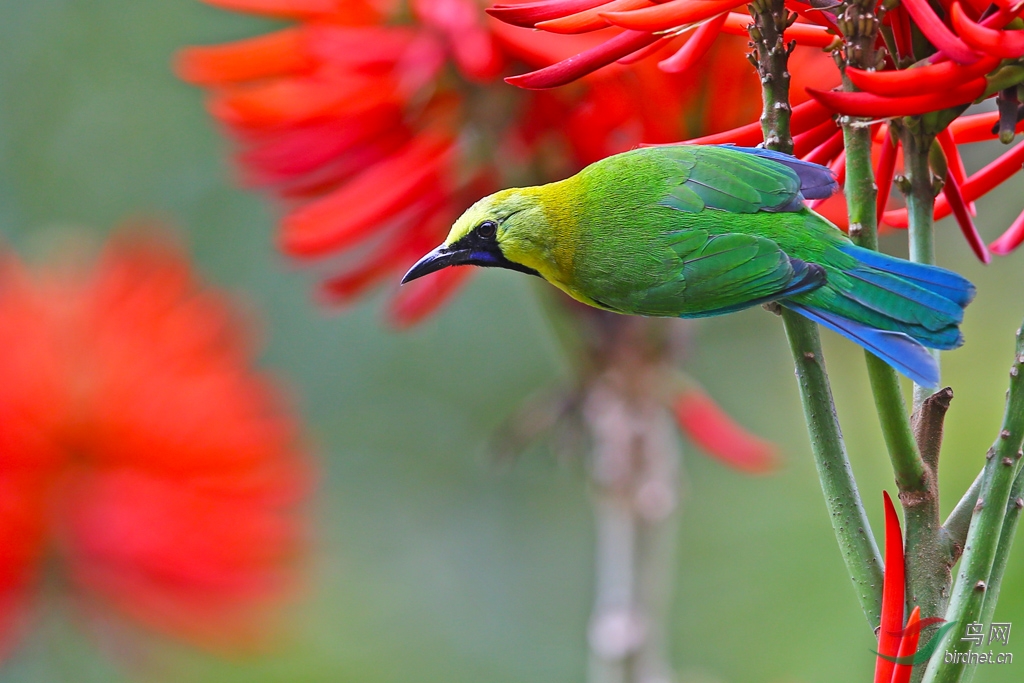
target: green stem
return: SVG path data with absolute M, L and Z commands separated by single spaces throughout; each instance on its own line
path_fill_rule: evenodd
M 969 529 L 961 562 L 946 615 L 947 621 L 955 621 L 957 626 L 949 631 L 928 665 L 924 678 L 925 683 L 958 683 L 969 665 L 962 661 L 946 661 L 944 654 L 947 650 L 962 651 L 965 625 L 978 622 L 990 598 L 989 609 L 995 610 L 995 595 L 987 596 L 990 584 L 1001 580 L 1002 567 L 997 567 L 996 559 L 1002 546 L 1004 554 L 1009 550 L 1010 538 L 1002 539 L 1008 503 L 1017 473 L 1017 464 L 1021 457 L 1021 445 L 1024 440 L 1024 362 L 1024 335 L 1018 330 L 1015 356 L 1001 430 L 987 456 L 979 495 Z
M 865 352 L 875 403 L 883 434 L 892 462 L 897 483 L 901 491 L 922 491 L 926 489 L 926 476 L 925 467 L 914 440 L 908 415 L 896 372 L 893 368 L 869 352 Z M 876 190 L 871 163 L 871 132 L 868 126 L 859 121 L 843 118 L 843 127 L 847 169 L 845 188 L 850 224 L 850 235 L 859 246 L 874 250 L 878 250 L 876 203 Z
M 816 325 L 794 312 L 783 308 L 782 314 L 796 366 L 797 378 L 815 462 L 831 520 L 847 570 L 869 625 L 873 628 L 880 623 L 882 574 L 882 561 L 863 506 L 850 464 L 835 410 Z
M 882 575 L 881 558 L 857 489 L 835 410 L 816 324 L 784 307 L 781 312 L 796 366 L 798 383 L 816 465 L 835 534 L 848 572 L 865 615 L 872 629 L 880 623 Z M 785 9 L 784 0 L 756 0 L 748 6 L 755 23 L 749 30 L 754 50 L 750 56 L 760 76 L 764 106 L 761 120 L 766 148 L 789 153 L 793 150 L 790 122 L 788 57 L 793 46 L 783 44 L 783 30 L 797 18 Z
M 910 260 L 918 263 L 935 264 L 935 255 L 933 209 L 935 194 L 929 163 L 929 153 L 934 136 L 920 132 L 920 126 L 911 124 L 904 127 L 902 139 L 904 152 L 905 174 L 907 183 L 905 188 L 908 213 L 909 252 Z M 915 411 L 927 396 L 933 393 L 929 388 L 914 384 L 913 403 Z M 937 363 L 939 363 L 939 351 L 930 350 Z
M 754 22 L 749 31 L 754 48 L 750 57 L 761 79 L 763 107 L 761 119 L 765 148 L 792 154 L 793 142 L 790 128 L 791 108 L 789 95 L 790 79 L 788 68 L 788 57 L 794 46 L 784 45 L 783 32 L 797 17 L 786 10 L 784 0 L 755 0 L 748 6 Z
M 879 421 L 894 472 L 904 510 L 908 604 L 918 604 L 927 617 L 943 613 L 945 606 L 944 601 L 949 582 L 949 567 L 943 561 L 948 555 L 942 542 L 935 468 L 923 460 L 914 436 L 897 374 L 893 368 L 869 352 L 865 352 L 867 368 Z M 847 175 L 845 187 L 850 225 L 850 235 L 859 246 L 877 251 L 876 189 L 871 162 L 871 130 L 865 123 L 846 118 L 842 121 L 847 159 Z M 936 421 L 940 441 L 943 410 Z M 937 466 L 937 446 L 935 452 Z
M 1002 578 L 1004 576 L 1012 545 L 1021 514 L 1024 509 L 1024 472 L 1018 472 L 1011 490 L 1007 505 L 998 543 L 980 620 L 982 624 L 990 626 L 993 621 L 1000 591 Z M 969 683 L 977 668 L 967 668 L 962 679 L 962 683 Z
M 978 475 L 947 518 L 943 525 L 948 552 L 953 563 L 961 556 L 974 510 L 980 492 L 983 475 L 983 470 Z

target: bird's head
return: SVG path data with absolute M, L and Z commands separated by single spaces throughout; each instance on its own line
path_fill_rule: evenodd
M 541 203 L 539 188 L 516 188 L 501 191 L 481 199 L 463 213 L 453 226 L 445 241 L 418 261 L 403 277 L 402 284 L 450 266 L 471 265 L 486 267 L 500 267 L 540 276 L 537 268 L 543 268 L 547 227 Z

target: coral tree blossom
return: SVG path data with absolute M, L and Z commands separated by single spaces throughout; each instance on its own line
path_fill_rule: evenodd
M 1008 145 L 1024 128 L 1020 95 L 1024 69 L 1018 62 L 1024 55 L 1024 2 L 1014 0 L 990 5 L 979 0 L 943 2 L 941 14 L 925 0 L 908 0 L 882 13 L 882 29 L 876 46 L 884 57 L 877 70 L 845 69 L 857 92 L 826 89 L 830 82 L 838 84 L 838 72 L 820 60 L 806 60 L 798 49 L 791 59 L 795 155 L 831 167 L 842 181 L 846 171 L 843 137 L 834 117 L 838 114 L 880 120 L 952 110 L 954 122 L 937 136 L 946 168 L 934 169 L 946 182 L 935 202 L 935 218 L 954 215 L 974 253 L 986 263 L 990 256 L 973 222 L 974 202 L 1024 167 L 1024 141 L 1015 146 L 969 178 L 965 173 L 958 146 L 997 138 Z M 657 3 L 646 0 L 541 0 L 533 2 L 494 5 L 489 12 L 503 21 L 556 34 L 612 31 L 601 44 L 568 58 L 507 80 L 524 88 L 548 88 L 568 83 L 618 60 L 641 60 L 663 49 L 669 54 L 657 63 L 663 71 L 688 71 L 722 34 L 745 33 L 753 22 L 737 3 L 712 0 L 673 0 Z M 843 34 L 838 5 L 817 7 L 795 0 L 785 3 L 796 19 L 784 34 L 798 46 L 837 49 Z M 880 218 L 892 227 L 907 228 L 907 209 L 885 211 L 900 158 L 899 140 L 888 134 L 888 125 L 876 120 L 873 134 Z M 761 128 L 757 121 L 724 132 L 687 141 L 691 143 L 733 143 L 752 146 L 761 142 Z M 1024 212 L 990 248 L 1004 255 L 1024 241 Z M 847 224 L 843 198 L 839 196 L 812 205 L 839 225 Z M 956 117 L 970 102 L 997 97 L 1000 111 Z M 914 29 L 922 39 L 913 40 Z M 808 93 L 813 100 L 801 102 Z
M 283 408 L 279 387 L 252 367 L 253 345 L 226 299 L 200 283 L 181 253 L 161 238 L 121 237 L 112 242 L 92 270 L 68 263 L 30 272 L 7 252 L 0 262 L 0 413 L 0 635 L 8 646 L 50 562 L 85 605 L 127 615 L 155 628 L 213 646 L 246 646 L 259 634 L 262 609 L 282 597 L 291 583 L 303 524 L 294 509 L 309 487 L 307 458 L 297 444 L 295 419 Z

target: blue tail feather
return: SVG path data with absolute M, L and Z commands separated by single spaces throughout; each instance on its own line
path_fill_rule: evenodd
M 878 270 L 902 277 L 923 288 L 955 303 L 962 308 L 966 306 L 973 300 L 975 293 L 975 286 L 965 278 L 954 272 L 932 265 L 915 263 L 852 245 L 843 245 L 840 250 L 852 256 L 862 263 Z
M 820 309 L 795 303 L 791 301 L 783 301 L 783 305 L 851 340 L 866 349 L 921 386 L 937 389 L 939 382 L 939 370 L 936 362 L 926 348 L 905 333 L 880 330 L 828 312 Z

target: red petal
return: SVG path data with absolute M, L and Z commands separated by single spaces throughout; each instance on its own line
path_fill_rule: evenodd
M 663 35 L 655 42 L 650 45 L 620 59 L 616 60 L 616 64 L 626 65 L 630 65 L 638 62 L 659 52 L 666 47 L 668 43 L 676 39 L 678 36 L 667 35 Z
M 693 66 L 698 60 L 706 54 L 719 34 L 728 17 L 726 12 L 709 20 L 697 28 L 693 34 L 681 48 L 670 57 L 659 62 L 658 66 L 663 71 L 676 74 L 683 73 Z
M 948 171 L 954 175 L 961 187 L 967 181 L 967 176 L 963 161 L 958 148 L 950 132 L 949 127 L 947 127 L 936 136 L 947 162 Z M 971 216 L 976 216 L 976 205 L 972 202 L 967 205 Z
M 979 55 L 949 30 L 931 7 L 927 0 L 902 0 L 902 5 L 907 11 L 913 21 L 930 42 L 952 60 L 962 64 L 970 64 L 979 59 Z
M 952 89 L 927 94 L 905 97 L 885 97 L 864 92 L 823 91 L 811 88 L 806 89 L 811 96 L 834 111 L 849 115 L 875 118 L 920 115 L 971 102 L 983 94 L 987 86 L 986 78 L 979 78 Z
M 953 121 L 948 128 L 957 144 L 962 144 L 994 139 L 996 134 L 991 131 L 1000 118 L 998 112 L 986 113 L 962 116 Z
M 886 13 L 885 17 L 890 18 L 893 31 L 893 35 L 898 55 L 901 58 L 912 55 L 913 49 L 910 19 L 906 11 L 903 7 L 898 5 L 892 10 Z
M 486 9 L 487 13 L 504 22 L 518 26 L 533 28 L 536 23 L 570 15 L 588 10 L 608 2 L 608 0 L 544 0 L 536 2 L 527 2 L 520 4 L 499 4 Z
M 799 158 L 802 158 L 821 145 L 831 139 L 839 129 L 834 120 L 827 119 L 820 124 L 802 133 L 794 135 L 794 148 L 793 155 Z
M 971 20 L 964 12 L 959 3 L 954 3 L 951 10 L 951 19 L 954 29 L 970 47 L 982 53 L 1008 59 L 1017 59 L 1024 55 L 1024 30 L 998 30 L 985 27 Z
M 672 0 L 664 3 L 641 9 L 625 12 L 608 12 L 600 15 L 613 24 L 627 29 L 645 31 L 661 31 L 703 21 L 720 13 L 742 6 L 745 3 L 735 0 Z
M 899 658 L 911 657 L 916 654 L 920 633 L 918 626 L 920 621 L 920 608 L 915 606 L 907 622 L 906 634 L 901 638 L 898 651 Z M 896 664 L 890 683 L 909 683 L 912 671 L 913 665 Z
M 894 635 L 903 629 L 905 577 L 903 541 L 899 518 L 887 492 L 883 491 L 885 514 L 885 567 L 883 588 L 881 621 L 878 639 L 878 653 L 892 657 L 897 656 L 901 637 Z M 880 656 L 876 660 L 876 665 L 874 679 L 874 683 L 890 683 L 894 667 L 894 663 Z
M 902 70 L 882 71 L 866 71 L 847 66 L 846 72 L 854 86 L 860 90 L 878 95 L 897 98 L 945 91 L 987 74 L 996 68 L 1002 59 L 992 56 L 987 56 L 968 66 L 963 66 L 951 61 Z
M 202 0 L 207 4 L 227 10 L 239 12 L 269 16 L 278 18 L 303 19 L 316 18 L 333 14 L 338 8 L 338 2 L 334 0 Z
M 876 214 L 878 222 L 882 222 L 883 214 L 889 198 L 891 190 L 899 142 L 887 132 L 881 143 L 881 151 L 876 172 L 876 182 L 878 189 L 876 205 Z
M 686 141 L 685 144 L 715 144 L 732 143 L 744 146 L 753 146 L 763 141 L 763 130 L 760 123 L 756 121 L 734 129 L 705 136 Z M 832 112 L 813 98 L 793 107 L 791 118 L 791 129 L 795 131 L 805 131 L 820 125 L 832 117 Z
M 1002 235 L 989 245 L 992 252 L 998 255 L 1006 255 L 1018 247 L 1024 240 L 1024 212 L 1022 212 L 1011 225 Z
M 838 154 L 842 152 L 844 143 L 843 134 L 841 130 L 837 130 L 826 142 L 820 145 L 809 153 L 803 159 L 810 162 L 825 165 L 831 162 Z
M 546 89 L 560 86 L 578 79 L 651 44 L 662 37 L 651 33 L 638 31 L 624 31 L 598 46 L 575 56 L 539 70 L 505 79 L 507 83 L 528 89 Z
M 295 256 L 315 256 L 330 251 L 344 249 L 365 238 L 378 226 L 421 194 L 430 182 L 437 182 L 439 173 L 449 161 L 453 152 L 450 141 L 440 137 L 422 136 L 389 160 L 374 165 L 336 191 L 295 211 L 283 220 L 281 240 L 283 250 Z
M 599 15 L 603 12 L 631 10 L 650 6 L 651 2 L 647 0 L 613 0 L 588 10 L 571 15 L 536 23 L 535 28 L 553 33 L 564 34 L 571 34 L 589 32 L 610 26 L 608 21 Z
M 307 71 L 313 67 L 313 63 L 306 51 L 302 29 L 291 28 L 260 36 L 221 45 L 185 48 L 176 54 L 174 68 L 178 78 L 195 85 L 220 85 L 231 82 L 287 75 Z
M 987 250 L 974 224 L 963 196 L 959 182 L 952 173 L 947 173 L 943 189 L 943 193 L 946 197 L 965 237 L 975 254 L 982 263 L 988 264 L 991 260 Z
M 764 473 L 777 467 L 777 450 L 774 445 L 749 433 L 734 421 L 705 393 L 696 389 L 689 389 L 676 400 L 675 407 L 676 419 L 682 431 L 704 450 L 731 467 L 750 473 Z

